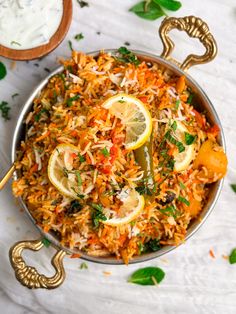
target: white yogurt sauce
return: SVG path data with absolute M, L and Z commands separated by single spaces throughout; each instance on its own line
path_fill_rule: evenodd
M 48 43 L 50 39 L 59 27 L 62 18 L 63 10 L 63 0 L 0 0 L 0 44 L 6 47 L 20 50 L 33 48 Z

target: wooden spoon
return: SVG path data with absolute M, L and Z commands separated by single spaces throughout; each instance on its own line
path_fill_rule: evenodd
M 29 60 L 36 59 L 42 57 L 55 49 L 62 41 L 66 35 L 69 29 L 70 23 L 71 25 L 72 15 L 72 0 L 63 0 L 63 14 L 61 22 L 57 30 L 50 40 L 49 43 L 34 48 L 22 50 L 19 50 L 8 48 L 4 46 L 0 45 L 0 56 L 1 56 L 14 60 Z

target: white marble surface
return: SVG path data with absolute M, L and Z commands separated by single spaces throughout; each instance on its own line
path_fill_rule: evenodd
M 8 259 L 8 250 L 13 243 L 22 239 L 35 239 L 40 235 L 26 215 L 20 212 L 11 193 L 10 183 L 0 194 L 0 312 L 5 314 L 52 313 L 106 314 L 126 313 L 146 314 L 153 313 L 222 313 L 227 314 L 236 312 L 236 265 L 231 265 L 222 258 L 222 254 L 227 255 L 236 244 L 236 196 L 231 190 L 228 184 L 236 182 L 236 122 L 236 36 L 236 0 L 182 0 L 183 8 L 174 14 L 178 16 L 193 15 L 202 17 L 209 25 L 217 40 L 219 48 L 218 56 L 213 62 L 190 69 L 190 73 L 201 85 L 212 101 L 222 121 L 225 133 L 229 160 L 229 169 L 220 198 L 213 212 L 203 227 L 186 243 L 163 258 L 136 265 L 124 266 L 113 266 L 88 263 L 88 270 L 79 270 L 80 260 L 67 258 L 64 263 L 67 275 L 66 282 L 59 288 L 52 291 L 38 290 L 30 291 L 23 287 L 16 281 Z M 73 41 L 73 45 L 77 50 L 90 51 L 102 48 L 116 48 L 128 41 L 133 48 L 160 54 L 162 47 L 156 32 L 161 20 L 150 22 L 140 19 L 128 12 L 129 7 L 137 0 L 88 0 L 91 7 L 80 9 L 75 0 L 73 22 L 69 33 L 63 43 L 51 54 L 41 61 L 17 62 L 15 69 L 10 69 L 11 62 L 0 58 L 8 67 L 8 76 L 0 82 L 0 101 L 5 100 L 12 104 L 12 119 L 6 123 L 0 118 L 0 177 L 10 165 L 11 139 L 18 114 L 33 87 L 47 74 L 44 68 L 54 69 L 57 65 L 56 56 L 69 56 L 68 42 L 75 34 L 82 32 L 85 38 L 79 42 Z M 129 274 L 141 266 L 158 265 L 166 271 L 166 277 L 159 287 L 145 287 L 128 284 L 126 280 Z M 174 31 L 173 35 L 178 45 L 175 56 L 181 57 L 190 52 L 201 52 L 202 48 L 197 40 L 190 40 L 184 35 Z M 49 262 L 53 249 L 45 249 L 37 254 L 27 253 L 27 261 L 47 273 L 53 272 Z M 216 259 L 210 258 L 209 249 L 213 249 Z M 20 96 L 12 100 L 11 95 L 18 92 Z M 111 276 L 105 276 L 102 271 L 111 271 Z M 34 65 L 39 62 L 39 67 Z

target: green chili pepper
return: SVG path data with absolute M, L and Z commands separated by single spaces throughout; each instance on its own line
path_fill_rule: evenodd
M 136 191 L 141 191 L 143 192 L 139 194 L 145 194 L 149 196 L 153 195 L 155 185 L 154 182 L 153 162 L 152 155 L 152 135 L 151 135 L 148 141 L 138 149 L 134 150 L 134 154 L 136 161 L 144 172 L 143 181 L 143 185 L 138 187 Z

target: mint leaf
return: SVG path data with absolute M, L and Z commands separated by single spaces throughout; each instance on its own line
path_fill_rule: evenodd
M 134 13 L 138 16 L 144 19 L 151 20 L 155 20 L 160 17 L 165 15 L 165 13 L 160 6 L 152 1 L 148 4 L 147 5 L 146 1 L 142 1 L 131 7 L 129 11 L 133 12 Z
M 165 274 L 163 270 L 157 267 L 146 267 L 136 271 L 128 278 L 128 282 L 141 285 L 155 285 L 161 282 L 165 276 Z
M 161 6 L 166 9 L 172 11 L 176 11 L 180 9 L 182 5 L 181 2 L 173 0 L 153 0 L 154 3 Z

